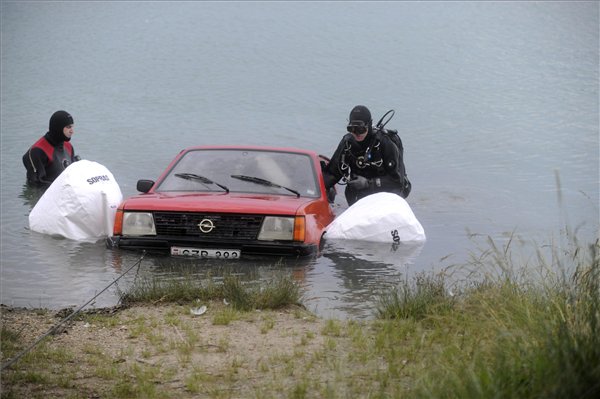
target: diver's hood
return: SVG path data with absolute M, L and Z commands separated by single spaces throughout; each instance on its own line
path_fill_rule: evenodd
M 60 110 L 54 113 L 51 117 L 49 123 L 49 130 L 46 134 L 46 137 L 51 144 L 56 145 L 60 144 L 65 141 L 70 141 L 70 138 L 67 138 L 63 133 L 64 127 L 70 125 L 74 123 L 72 116 L 68 112 Z

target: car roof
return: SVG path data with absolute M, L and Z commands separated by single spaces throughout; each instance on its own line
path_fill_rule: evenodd
M 226 149 L 233 150 L 262 150 L 267 151 L 286 152 L 290 152 L 303 154 L 317 156 L 316 152 L 312 150 L 302 149 L 301 148 L 289 147 L 264 146 L 256 145 L 202 145 L 200 146 L 192 146 L 184 148 L 182 151 L 205 150 L 222 150 Z

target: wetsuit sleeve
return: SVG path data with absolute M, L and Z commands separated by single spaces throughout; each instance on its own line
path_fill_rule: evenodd
M 326 190 L 332 187 L 342 178 L 343 174 L 341 167 L 341 158 L 344 148 L 345 140 L 342 140 L 339 144 L 330 161 L 324 169 L 323 174 Z
M 42 149 L 33 147 L 23 155 L 23 162 L 27 171 L 27 177 L 28 183 L 35 185 L 49 186 L 52 182 L 47 179 L 46 169 L 45 166 L 48 162 L 47 156 Z
M 71 163 L 76 162 L 82 159 L 81 158 L 79 155 L 76 155 L 74 147 L 72 145 Z

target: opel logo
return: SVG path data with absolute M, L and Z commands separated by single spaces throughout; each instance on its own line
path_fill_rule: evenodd
M 212 231 L 215 227 L 214 223 L 209 219 L 203 219 L 198 225 L 199 228 L 201 232 L 206 233 L 208 233 Z

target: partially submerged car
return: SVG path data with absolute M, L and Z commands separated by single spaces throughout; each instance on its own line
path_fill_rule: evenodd
M 319 250 L 325 229 L 335 218 L 324 183 L 320 165 L 327 160 L 314 152 L 300 149 L 250 146 L 197 146 L 182 150 L 157 180 L 138 180 L 136 189 L 143 193 L 124 200 L 117 210 L 114 226 L 114 235 L 106 240 L 108 246 L 126 249 L 157 250 L 176 256 L 192 256 L 204 258 L 238 258 L 247 255 L 303 256 L 313 254 Z

